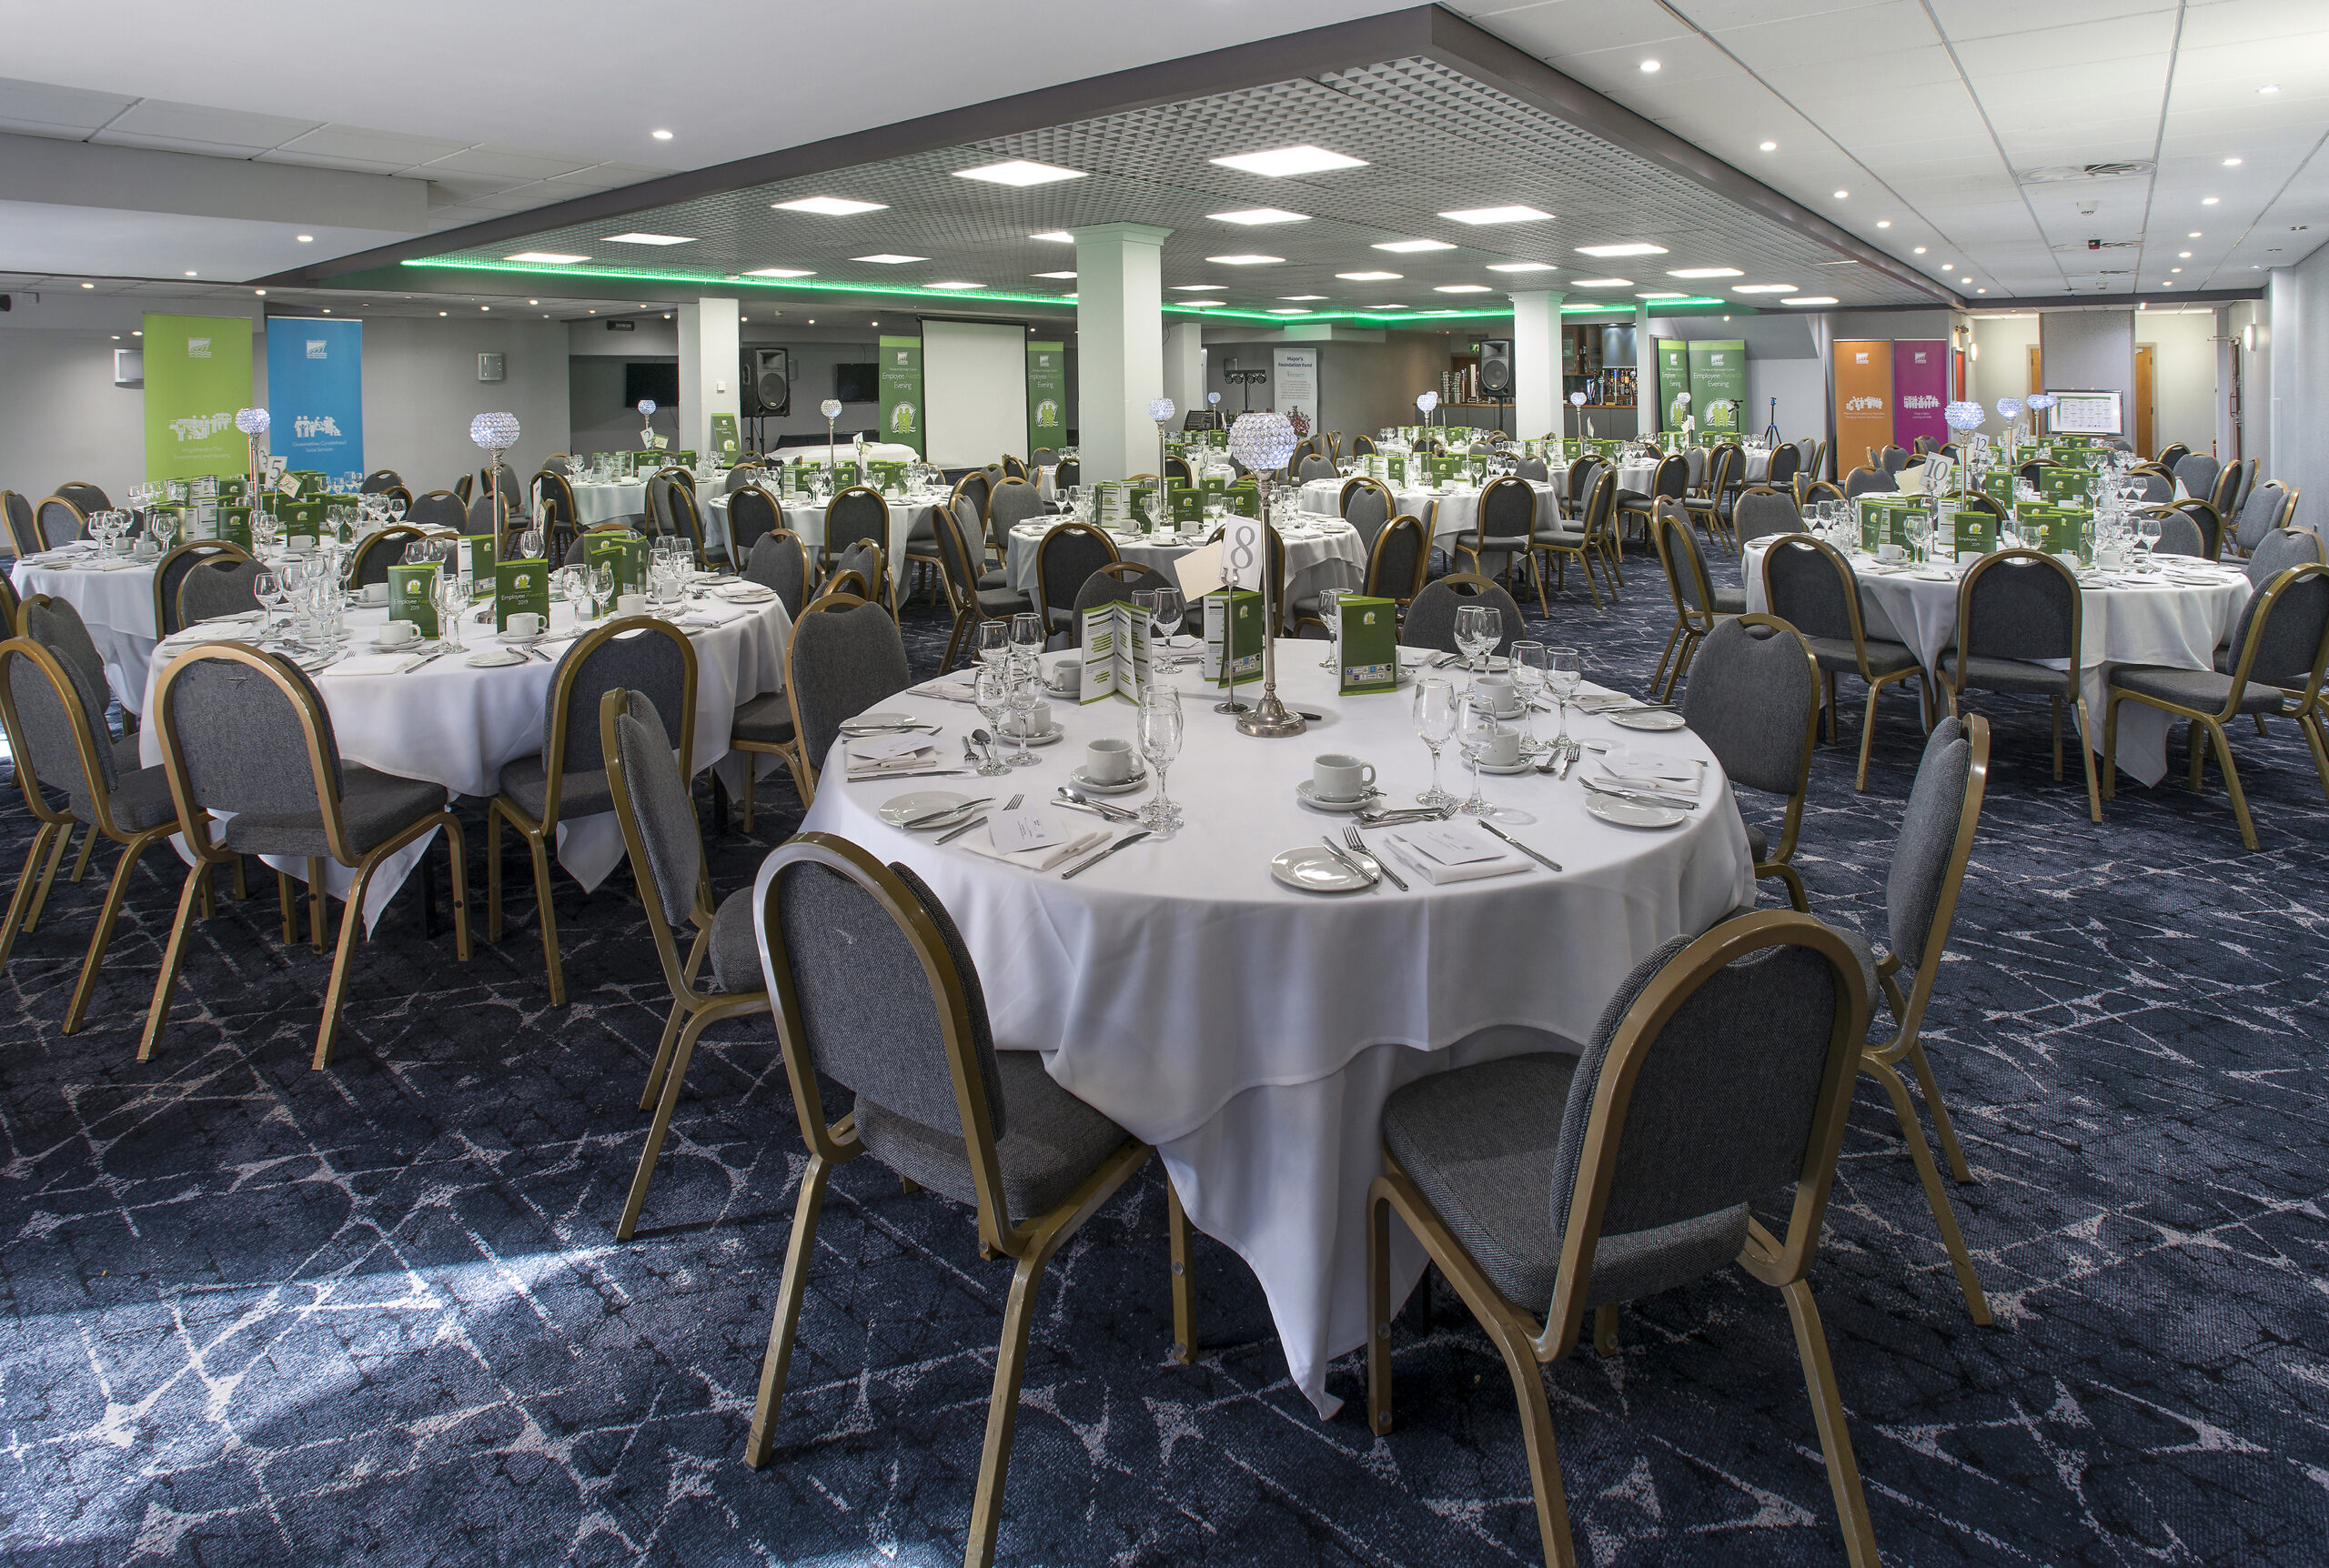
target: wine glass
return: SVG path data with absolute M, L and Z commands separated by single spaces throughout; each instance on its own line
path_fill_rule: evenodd
M 1000 620 L 983 621 L 979 627 L 978 658 L 984 666 L 996 665 L 1006 657 L 1010 648 L 1011 625 Z
M 1417 732 L 1430 752 L 1432 766 L 1430 789 L 1417 795 L 1418 802 L 1428 807 L 1443 808 L 1453 805 L 1456 799 L 1439 787 L 1439 750 L 1456 733 L 1457 698 L 1452 683 L 1442 678 L 1425 678 L 1417 680 L 1411 708 Z
M 1156 604 L 1152 624 L 1154 639 L 1159 646 L 1171 636 L 1178 632 L 1185 612 L 1183 595 L 1178 588 L 1164 587 L 1155 589 Z
M 1138 741 L 1143 757 L 1157 773 L 1157 795 L 1140 813 L 1143 822 L 1154 830 L 1168 830 L 1183 820 L 1183 809 L 1170 800 L 1166 789 L 1166 771 L 1177 756 L 1184 739 L 1184 721 L 1179 689 L 1161 682 L 1150 682 L 1141 692 L 1138 720 Z
M 391 494 L 387 500 L 387 510 L 392 523 L 400 523 L 405 516 L 408 503 L 401 495 Z
M 611 565 L 602 562 L 589 568 L 589 593 L 592 602 L 594 617 L 602 618 L 610 613 L 617 584 Z
M 1567 712 L 1582 682 L 1582 660 L 1578 650 L 1573 648 L 1556 647 L 1545 649 L 1545 684 L 1554 692 L 1559 706 L 1559 728 L 1552 748 L 1556 753 L 1574 758 L 1581 749 L 1567 730 Z
M 1455 613 L 1452 636 L 1465 659 L 1467 672 L 1477 673 L 1480 644 L 1479 629 L 1481 614 L 1485 607 L 1475 604 L 1459 605 Z
M 1544 749 L 1533 733 L 1533 712 L 1545 689 L 1548 678 L 1549 649 L 1545 644 L 1532 640 L 1516 641 L 1510 651 L 1511 671 L 1523 705 L 1522 747 L 1524 755 L 1535 755 Z
M 440 568 L 432 578 L 431 599 L 438 616 L 439 636 L 447 651 L 459 652 L 464 648 L 460 629 L 460 619 L 469 608 L 469 590 L 457 575 Z
M 1479 640 L 1480 668 L 1484 670 L 1492 667 L 1493 651 L 1502 637 L 1501 614 L 1499 608 L 1490 605 L 1478 606 L 1476 635 Z
M 2163 520 L 2155 509 L 2142 514 L 2137 521 L 2136 533 L 2145 550 L 2145 570 L 2158 570 L 2154 552 L 2163 534 Z
M 1042 649 L 1045 638 L 1041 618 L 1033 613 L 1022 612 L 1013 615 L 1010 626 L 1010 639 L 1013 649 L 1032 662 Z
M 974 700 L 991 732 L 1003 729 L 1003 718 L 1011 709 L 1011 673 L 1000 658 L 981 666 L 975 673 L 973 686 Z M 980 776 L 994 776 L 1008 773 L 1011 764 L 997 759 L 988 750 L 976 770 Z
M 1490 695 L 1477 687 L 1464 695 L 1457 714 L 1457 740 L 1460 755 L 1472 769 L 1473 787 L 1468 799 L 1457 809 L 1467 815 L 1485 817 L 1492 815 L 1492 809 L 1483 799 L 1479 769 L 1483 749 L 1500 730 Z
M 520 531 L 518 542 L 520 558 L 529 560 L 543 558 L 545 538 L 543 530 L 539 527 L 529 527 Z
M 1013 658 L 1003 667 L 1007 676 L 1007 703 L 1013 722 L 1007 732 L 1016 737 L 1018 746 L 1003 759 L 1013 767 L 1029 767 L 1040 760 L 1028 748 L 1027 741 L 1031 728 L 1033 711 L 1042 699 L 1044 690 L 1039 660 L 1031 657 L 1024 659 Z
M 289 596 L 283 574 L 279 570 L 262 568 L 253 578 L 253 595 L 267 613 L 261 640 L 263 644 L 273 639 L 276 614 L 288 599 Z

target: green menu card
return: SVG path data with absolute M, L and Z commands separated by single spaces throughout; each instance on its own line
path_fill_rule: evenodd
M 1159 487 L 1154 484 L 1137 484 L 1127 487 L 1128 516 L 1135 526 L 1144 529 L 1148 525 L 1153 514 L 1152 508 L 1159 513 L 1164 509 L 1157 500 Z
M 217 482 L 217 498 L 222 501 L 242 501 L 246 499 L 248 484 L 247 477 L 240 475 L 220 477 Z
M 670 455 L 670 461 L 677 466 L 691 469 L 696 467 L 698 455 L 694 449 L 681 449 Z
M 741 451 L 738 427 L 738 416 L 732 413 L 715 413 L 710 416 L 710 439 L 712 449 L 721 460 L 732 463 Z
M 1150 677 L 1152 619 L 1148 612 L 1123 600 L 1086 609 L 1079 617 L 1083 666 L 1079 702 L 1085 705 L 1112 697 L 1136 703 Z
M 589 558 L 591 567 L 605 565 L 610 568 L 616 583 L 616 595 L 643 591 L 650 546 L 645 538 L 634 536 L 590 535 Z
M 1340 693 L 1344 695 L 1391 691 L 1396 688 L 1396 601 L 1387 598 L 1345 597 L 1341 602 L 1339 619 Z
M 275 509 L 284 538 L 301 536 L 313 539 L 320 539 L 325 512 L 325 502 L 320 499 L 281 500 Z
M 2082 505 L 2090 500 L 2093 477 L 2089 471 L 2071 467 L 2051 465 L 2041 468 L 2038 487 L 2048 499 L 2058 504 L 2075 502 Z
M 426 639 L 439 636 L 433 590 L 439 564 L 431 562 L 420 564 L 396 564 L 388 568 L 388 619 L 412 621 Z
M 833 481 L 836 491 L 862 483 L 859 464 L 852 460 L 837 461 L 832 468 Z
M 473 586 L 492 584 L 494 578 L 494 568 L 497 553 L 496 539 L 490 535 L 472 535 L 460 537 L 457 551 L 457 575 L 469 579 Z
M 1261 516 L 1260 501 L 1257 488 L 1251 481 L 1244 481 L 1231 487 L 1226 492 L 1227 509 L 1242 517 L 1257 518 Z
M 1226 476 L 1212 474 L 1205 477 L 1201 479 L 1199 487 L 1207 494 L 1218 495 L 1225 491 L 1228 482 Z
M 1991 553 L 1996 548 L 1997 518 L 1989 510 L 1977 507 L 1961 507 L 1953 508 L 1944 502 L 1942 508 L 1943 530 L 1938 537 L 1952 540 L 1952 548 L 1959 557 Z
M 549 623 L 549 564 L 540 558 L 498 562 L 494 568 L 495 588 L 495 630 L 506 632 L 509 616 L 514 613 L 533 613 L 540 618 L 540 625 L 546 628 Z
M 873 487 L 886 496 L 894 494 L 902 495 L 905 490 L 905 465 L 902 461 L 884 460 L 869 461 L 867 467 L 872 471 Z
M 221 505 L 217 509 L 215 538 L 232 543 L 248 552 L 252 548 L 251 508 L 248 505 Z
M 1199 678 L 1218 686 L 1225 687 L 1260 679 L 1263 668 L 1264 616 L 1261 596 L 1251 590 L 1224 588 L 1204 595 L 1205 639 Z
M 1207 498 L 1205 492 L 1177 487 L 1167 491 L 1173 522 L 1184 528 L 1202 526 L 1203 511 Z

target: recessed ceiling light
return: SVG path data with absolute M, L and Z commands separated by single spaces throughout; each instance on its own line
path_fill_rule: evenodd
M 1210 220 L 1246 226 L 1270 225 L 1310 220 L 1307 215 L 1270 207 L 1262 207 L 1215 213 L 1206 215 Z
M 2179 258 L 2188 259 L 2193 256 L 2193 252 L 2186 250 L 2178 253 Z
M 813 196 L 771 204 L 771 210 L 787 210 L 822 216 L 850 216 L 885 208 L 887 204 L 869 202 L 830 196 Z
M 443 317 L 447 316 L 448 312 L 440 310 L 438 314 L 439 317 Z
M 1761 285 L 1735 286 L 1731 291 L 1736 294 L 1749 295 L 1760 294 L 1794 294 L 1800 292 L 1800 286 L 1792 284 L 1765 284 Z
M 1451 285 L 1447 286 L 1436 286 L 1434 291 L 1451 294 L 1470 294 L 1490 292 L 1489 286 L 1482 285 Z
M 1408 305 L 1397 303 L 1389 303 L 1368 307 L 1367 308 L 1379 311 L 1386 310 L 1406 310 L 1411 308 Z
M 1376 270 L 1339 273 L 1335 276 L 1338 278 L 1352 281 L 1384 281 L 1399 279 L 1404 276 L 1394 272 Z
M 567 265 L 577 264 L 590 259 L 588 256 L 537 251 L 528 251 L 507 256 L 503 259 L 510 262 L 548 265 Z
M 94 283 L 85 281 L 80 284 L 81 287 L 86 290 L 93 290 L 95 286 Z
M 1833 193 L 1834 199 L 1849 199 L 1850 194 L 1848 190 L 1839 189 Z
M 1662 291 L 1644 292 L 1637 291 L 1636 298 L 1648 300 L 1677 299 L 1688 297 L 1685 294 L 1675 291 Z
M 1983 294 L 1988 293 L 1987 288 L 1984 286 L 1977 289 L 1977 293 Z
M 653 139 L 667 141 L 672 139 L 673 132 L 665 128 L 659 128 L 651 131 L 650 135 Z
M 1185 301 L 1181 303 L 1190 307 L 1215 307 L 1223 306 L 1225 302 L 1218 299 L 1196 299 Z
M 2270 95 L 2276 94 L 2282 89 L 2276 85 L 2266 85 L 2260 86 L 2257 90 L 2260 95 Z
M 1578 287 L 1631 287 L 1632 280 L 1616 277 L 1571 280 L 1571 286 Z
M 1186 292 L 1218 292 L 1223 286 L 1205 284 L 1171 286 L 1172 290 Z
M 2239 166 L 2243 161 L 2239 156 L 2232 156 L 2223 160 L 2223 166 Z
M 1439 217 L 1473 226 L 1549 220 L 1554 215 L 1523 205 L 1507 206 L 1441 212 Z
M 143 337 L 142 329 L 133 329 L 132 337 Z
M 896 265 L 924 261 L 927 257 L 889 253 L 876 253 L 850 258 L 856 262 L 884 265 Z
M 933 283 L 928 286 L 933 288 L 945 290 L 966 290 L 983 288 L 983 285 L 977 282 L 952 280 Z
M 1698 268 L 1670 269 L 1666 275 L 1675 278 L 1694 279 L 1739 276 L 1744 275 L 1740 269 L 1729 267 L 1701 267 Z
M 1955 264 L 1951 261 L 1944 261 L 1939 264 L 1939 269 L 1945 273 L 1955 269 Z
M 1270 307 L 1266 313 L 1272 314 L 1291 315 L 1305 315 L 1313 313 L 1306 307 Z
M 774 267 L 749 270 L 741 276 L 774 278 L 792 278 L 816 276 L 812 270 Z
M 1891 226 L 1890 220 L 1879 220 L 1875 226 L 1880 229 L 1889 229 Z
M 1304 295 L 1302 296 L 1278 297 L 1285 300 L 1295 302 L 1323 300 L 1328 297 L 1315 295 Z
M 183 275 L 188 277 L 194 277 L 197 276 L 197 272 L 193 269 L 187 269 Z
M 1538 262 L 1517 262 L 1514 263 L 1489 264 L 1486 269 L 1494 272 L 1514 274 L 1557 270 L 1552 264 Z
M 609 237 L 606 243 L 620 243 L 653 246 L 668 246 L 693 242 L 695 236 L 677 236 L 640 232 L 635 232 Z
M 2203 198 L 2202 205 L 2206 206 L 2218 205 L 2219 198 L 2212 196 Z
M 1639 63 L 1639 70 L 1646 74 L 1653 74 L 1660 70 L 1660 62 L 1655 59 L 1645 59 Z
M 314 238 L 312 235 L 302 234 L 295 236 L 297 243 L 312 243 Z
M 2172 273 L 2180 274 L 2183 269 L 2180 266 L 2170 269 Z
M 1209 264 L 1230 266 L 1246 266 L 1281 264 L 1285 258 L 1273 256 L 1255 254 L 1234 255 L 1205 257 Z
M 1409 239 L 1398 241 L 1376 243 L 1371 247 L 1395 253 L 1406 254 L 1444 250 L 1457 248 L 1452 243 L 1427 239 Z
M 479 307 L 480 311 L 486 312 L 489 312 L 491 308 L 489 306 L 481 306 Z
M 1215 165 L 1270 177 L 1276 177 L 1367 166 L 1364 161 L 1307 145 L 1209 159 Z
M 254 292 L 257 297 L 265 297 L 267 291 L 263 288 L 257 288 Z M 85 284 L 83 286 L 87 287 L 94 286 Z
M 1920 255 L 1927 254 L 1926 253 L 1928 247 L 1921 246 L 1913 248 L 1913 254 Z
M 2163 280 L 2161 286 L 2165 287 L 2171 287 L 2173 286 L 2172 280 Z
M 1668 254 L 1667 247 L 1645 242 L 1628 242 L 1576 247 L 1578 253 L 1602 258 Z
M 956 177 L 1016 186 L 1027 186 L 1085 177 L 1085 172 L 1021 159 L 1015 159 L 973 168 L 953 171 Z
M 1072 270 L 1041 273 L 1032 276 L 1045 279 L 1074 279 L 1078 274 Z
M 1066 231 L 1046 231 L 1032 235 L 1028 237 L 1033 240 L 1053 243 L 1074 243 L 1074 235 Z
M 1778 144 L 1771 140 L 1765 140 L 1759 144 L 1759 150 L 1767 152 L 1777 150 Z
M 529 299 L 528 304 L 530 306 L 538 307 L 539 303 L 539 299 Z
M 1780 303 L 1790 306 L 1809 306 L 1835 305 L 1840 301 L 1834 297 L 1802 297 L 1799 296 L 1783 299 Z

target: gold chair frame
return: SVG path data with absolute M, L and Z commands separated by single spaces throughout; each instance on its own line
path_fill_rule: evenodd
M 2043 551 L 2018 548 L 1996 551 L 1983 557 L 1966 574 L 1959 587 L 1957 624 L 1952 646 L 1959 655 L 1955 678 L 1943 678 L 1951 714 L 1959 714 L 1967 669 L 1966 650 L 1970 635 L 1970 607 L 1975 584 L 1989 571 L 2009 561 L 2038 562 L 2071 579 L 2070 648 L 2074 705 L 2092 823 L 2101 823 L 2101 792 L 2093 748 L 2088 739 L 2094 730 L 2082 687 L 2082 594 L 2068 567 Z M 2064 778 L 2062 697 L 2052 697 L 2054 778 L 2060 783 Z
M 1857 578 L 1845 557 L 1824 541 L 1803 532 L 1774 537 L 1767 549 L 1762 568 L 1766 605 L 1777 605 L 1770 577 L 1770 563 L 1781 548 L 1810 548 L 1818 551 L 1846 587 L 1845 598 L 1858 673 L 1867 688 L 1855 789 L 1865 792 L 1878 700 L 1885 686 L 1914 679 L 1920 680 L 1921 716 L 1927 729 L 1939 702 L 1929 673 L 1921 663 L 1886 676 L 1877 677 L 1870 668 Z M 1828 737 L 1830 745 L 1838 742 L 1838 712 L 1837 671 L 1825 671 L 1824 684 Z

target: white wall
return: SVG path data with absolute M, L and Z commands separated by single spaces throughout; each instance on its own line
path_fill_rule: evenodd
M 2135 312 L 2131 308 L 2050 310 L 2041 314 L 2042 373 L 2047 390 L 2117 390 L 2121 395 L 2123 434 L 2132 441 L 2135 433 L 2133 348 Z
M 2214 309 L 2196 307 L 2185 310 L 2147 310 L 2135 313 L 2136 347 L 2154 348 L 2153 407 L 2153 455 L 2180 439 L 2199 453 L 2211 453 L 2214 445 L 2217 386 Z
M 2040 318 L 2036 312 L 2008 317 L 1975 317 L 1971 322 L 1972 340 L 1979 351 L 1968 368 L 1969 397 L 1981 405 L 1988 420 L 1982 427 L 1995 439 L 2004 426 L 1995 412 L 1995 404 L 2002 397 L 2022 398 L 2029 392 L 2028 350 L 2039 342 Z
M 2296 520 L 2319 530 L 2329 509 L 2329 432 L 2322 427 L 2329 407 L 2319 380 L 2329 359 L 2329 248 L 2324 248 L 2295 266 L 2272 269 L 2268 286 L 2269 328 L 2260 327 L 2260 352 L 2247 357 L 2250 405 L 2245 427 L 2253 439 L 2259 431 L 2269 431 L 2260 449 L 2259 482 L 2275 478 L 2304 491 Z
M 2228 420 L 2221 459 L 2259 457 L 2259 476 L 2272 473 L 2269 423 L 2273 329 L 2267 300 L 2236 302 L 2225 310 L 2225 332 L 2233 341 L 2219 365 L 2231 367 L 2220 372 L 2229 400 L 2235 377 L 2239 385 L 2241 406 Z M 2253 326 L 2258 347 L 2252 352 L 2244 347 L 2245 334 Z
M 368 469 L 394 468 L 414 491 L 450 487 L 460 475 L 479 470 L 486 457 L 469 438 L 469 421 L 479 412 L 506 411 L 518 416 L 521 444 L 505 458 L 523 480 L 551 453 L 569 449 L 570 427 L 567 328 L 561 322 L 479 316 L 475 320 L 389 317 L 365 319 L 363 389 Z M 479 383 L 477 357 L 482 351 L 504 355 L 506 381 Z

